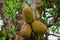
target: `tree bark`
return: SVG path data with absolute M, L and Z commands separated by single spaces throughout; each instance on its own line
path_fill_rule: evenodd
M 8 16 L 4 11 L 5 5 L 4 0 L 1 0 L 0 3 L 0 14 L 3 20 L 4 24 L 4 27 L 5 25 L 6 29 L 10 29 L 6 26 L 8 25 L 10 28 L 10 23 L 8 17 Z

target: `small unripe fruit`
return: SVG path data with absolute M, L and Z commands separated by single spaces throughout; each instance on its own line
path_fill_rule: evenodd
M 31 35 L 32 29 L 31 29 L 29 24 L 25 24 L 21 29 L 20 34 L 21 32 L 21 36 L 25 38 L 29 38 Z
M 23 9 L 22 14 L 23 12 L 23 16 L 25 20 L 27 23 L 31 23 L 33 20 L 34 19 L 32 10 L 29 6 L 25 6 Z
M 32 28 L 34 32 L 38 34 L 43 35 L 47 32 L 47 26 L 41 22 L 40 21 L 36 21 L 35 19 L 35 21 L 31 23 Z

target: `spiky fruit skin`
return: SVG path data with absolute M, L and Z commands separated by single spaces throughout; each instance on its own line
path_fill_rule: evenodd
M 23 9 L 22 14 L 23 12 L 23 16 L 24 18 L 27 23 L 31 23 L 32 22 L 34 18 L 33 19 L 33 14 L 32 10 L 29 6 L 25 6 Z
M 40 35 L 44 35 L 47 31 L 47 26 L 41 22 L 40 21 L 36 21 L 35 19 L 35 21 L 31 23 L 32 28 L 34 32 Z
M 29 24 L 25 24 L 21 29 L 20 34 L 21 32 L 21 36 L 25 38 L 29 38 L 31 35 L 32 29 L 31 29 Z

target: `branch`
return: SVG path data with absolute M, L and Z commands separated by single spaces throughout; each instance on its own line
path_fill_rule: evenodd
M 50 35 L 54 35 L 52 36 L 60 37 L 60 36 L 53 34 L 47 34 Z
M 1 1 L 0 4 L 0 9 L 3 7 L 3 3 Z
M 46 18 L 50 18 L 54 16 L 49 16 Z
M 45 24 L 49 27 L 48 28 L 55 24 L 57 21 L 59 17 L 58 15 L 57 17 L 55 17 L 53 18 L 51 23 L 49 24 Z

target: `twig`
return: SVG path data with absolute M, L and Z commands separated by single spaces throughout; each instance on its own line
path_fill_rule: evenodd
M 48 32 L 46 32 L 45 37 L 46 35 L 45 40 L 48 40 Z
M 46 18 L 50 18 L 54 16 L 49 16 Z
M 45 24 L 49 27 L 48 28 L 55 24 L 55 23 L 59 21 L 57 21 L 59 17 L 58 15 L 56 18 L 55 16 L 50 24 Z
M 54 35 L 52 36 L 60 37 L 60 36 L 53 34 L 47 34 L 50 35 Z

